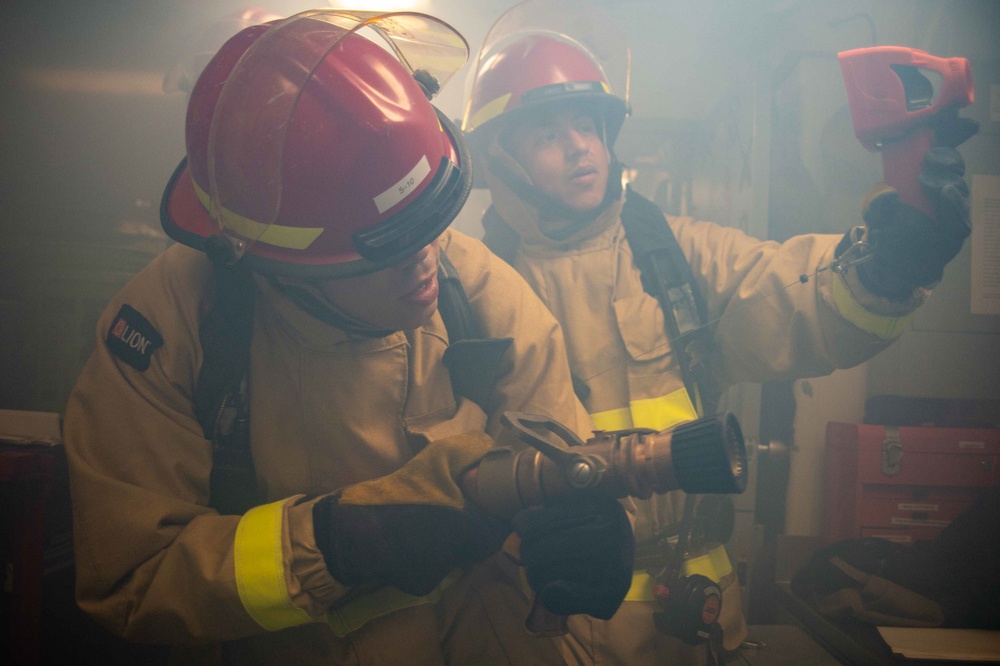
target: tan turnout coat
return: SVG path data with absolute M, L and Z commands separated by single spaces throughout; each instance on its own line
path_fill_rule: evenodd
M 921 290 L 909 303 L 895 304 L 866 292 L 852 272 L 845 277 L 826 269 L 802 285 L 798 278 L 832 262 L 839 235 L 800 235 L 782 244 L 755 239 L 738 230 L 686 217 L 666 218 L 692 268 L 695 282 L 706 300 L 712 344 L 705 362 L 711 379 L 717 386 L 822 375 L 866 361 L 894 341 L 927 291 Z M 597 220 L 563 241 L 550 240 L 539 229 L 539 211 L 515 195 L 497 176 L 487 172 L 493 203 L 502 220 L 517 232 L 520 241 L 512 263 L 557 318 L 566 338 L 572 372 L 590 391 L 584 403 L 598 429 L 637 427 L 666 428 L 698 416 L 685 390 L 674 352 L 665 332 L 663 313 L 655 298 L 645 292 L 621 223 L 622 200 L 610 206 Z M 572 625 L 576 634 L 594 642 L 597 663 L 630 666 L 665 663 L 696 664 L 704 660 L 704 652 L 657 633 L 651 619 L 655 609 L 643 572 L 639 572 L 625 604 L 611 621 Z M 638 504 L 636 531 L 638 541 L 679 522 L 682 503 L 679 491 Z M 727 649 L 735 649 L 746 635 L 738 586 L 726 560 L 722 566 L 723 607 L 721 620 Z M 699 572 L 712 553 L 699 553 L 688 563 L 691 572 Z
M 439 313 L 420 328 L 373 339 L 350 336 L 311 317 L 258 279 L 250 366 L 251 442 L 258 483 L 268 503 L 243 515 L 220 515 L 207 506 L 212 453 L 192 410 L 192 396 L 202 362 L 198 327 L 210 305 L 212 269 L 204 254 L 178 244 L 159 256 L 118 294 L 99 320 L 97 348 L 84 369 L 66 409 L 65 437 L 71 472 L 79 604 L 106 627 L 132 641 L 174 644 L 177 661 L 302 664 L 503 664 L 564 663 L 555 642 L 526 636 L 522 624 L 529 605 L 514 571 L 498 556 L 418 600 L 390 589 L 350 601 L 352 592 L 329 576 L 315 542 L 311 518 L 313 498 L 352 483 L 384 475 L 398 469 L 432 438 L 473 430 L 496 435 L 502 410 L 542 412 L 585 434 L 591 425 L 572 392 L 561 332 L 553 318 L 516 273 L 467 236 L 447 231 L 440 242 L 461 278 L 473 310 L 488 336 L 513 338 L 505 372 L 495 387 L 498 408 L 489 414 L 454 394 L 442 358 L 449 339 Z M 139 371 L 108 351 L 104 340 L 122 303 L 135 308 L 164 337 L 147 370 Z

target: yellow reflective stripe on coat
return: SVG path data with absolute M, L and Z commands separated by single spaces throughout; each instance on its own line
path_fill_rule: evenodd
M 630 405 L 634 427 L 650 428 L 656 430 L 663 430 L 684 422 L 696 419 L 697 413 L 686 389 L 682 388 L 667 395 L 656 398 L 633 400 Z
M 706 554 L 689 559 L 684 562 L 683 575 L 689 575 L 700 574 L 717 583 L 725 576 L 733 572 L 732 566 L 724 547 L 720 545 L 714 548 Z M 654 582 L 652 576 L 645 571 L 638 571 L 633 574 L 632 584 L 626 596 L 624 601 L 655 601 L 652 591 Z
M 633 428 L 631 411 L 626 407 L 602 412 L 592 413 L 591 416 L 595 429 L 609 431 L 620 430 L 624 430 Z
M 686 390 L 682 388 L 664 396 L 653 398 L 640 399 L 631 401 L 630 406 L 591 414 L 592 420 L 596 429 L 609 431 L 636 428 L 650 428 L 656 430 L 662 430 L 697 418 L 697 413 Z
M 634 571 L 632 579 L 632 583 L 625 597 L 624 601 L 651 601 L 655 600 L 652 591 L 654 582 L 652 577 L 647 571 Z
M 733 569 L 724 546 L 720 545 L 712 549 L 706 554 L 686 559 L 683 566 L 683 574 L 688 575 L 700 574 L 707 577 L 715 582 L 719 582 L 723 576 L 732 573 Z
M 884 340 L 892 340 L 900 335 L 915 315 L 915 311 L 900 317 L 893 317 L 876 314 L 866 309 L 854 299 L 853 295 L 841 276 L 835 275 L 833 281 L 833 298 L 841 316 L 865 332 L 875 335 Z
M 306 611 L 293 605 L 286 585 L 282 532 L 282 525 L 285 501 L 281 501 L 251 509 L 241 519 L 237 528 L 234 546 L 235 577 L 240 599 L 246 611 L 264 629 L 274 631 L 315 621 Z
M 371 620 L 403 609 L 420 605 L 437 603 L 444 590 L 455 582 L 462 573 L 457 570 L 449 574 L 430 594 L 419 597 L 407 594 L 393 587 L 384 587 L 367 594 L 327 613 L 327 624 L 336 637 L 342 638 L 359 629 Z

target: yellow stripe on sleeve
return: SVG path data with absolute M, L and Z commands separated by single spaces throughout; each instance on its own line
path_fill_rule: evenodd
M 274 631 L 315 621 L 306 611 L 293 605 L 287 589 L 282 541 L 282 525 L 285 501 L 281 501 L 251 509 L 241 519 L 237 529 L 234 547 L 234 556 L 236 581 L 241 601 L 245 609 L 260 626 L 270 631 Z
M 900 317 L 895 317 L 880 315 L 869 311 L 856 301 L 845 282 L 843 276 L 835 275 L 833 279 L 833 299 L 841 316 L 865 332 L 875 335 L 884 340 L 892 340 L 899 336 L 905 329 L 914 315 L 915 311 Z

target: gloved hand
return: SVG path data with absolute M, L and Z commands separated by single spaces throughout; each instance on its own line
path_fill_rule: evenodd
M 320 500 L 313 508 L 313 522 L 316 541 L 331 575 L 344 585 L 389 584 L 408 594 L 421 596 L 430 593 L 450 571 L 482 560 L 498 550 L 510 531 L 509 527 L 479 511 L 465 499 L 455 480 L 467 469 L 479 461 L 493 445 L 488 435 L 473 432 L 434 441 L 401 468 L 390 475 L 348 486 Z
M 526 579 L 541 603 L 550 611 L 558 615 L 588 614 L 599 619 L 610 619 L 620 606 L 631 585 L 635 545 L 631 524 L 623 507 L 615 500 L 603 498 L 577 497 L 550 506 L 523 510 L 513 517 L 512 526 L 521 539 L 519 560 L 526 568 Z
M 969 195 L 969 187 L 964 178 L 965 169 L 964 160 L 954 147 L 973 135 L 979 127 L 975 120 L 943 115 L 934 122 L 938 139 L 947 144 L 927 150 L 919 178 L 919 182 L 937 212 L 938 220 L 933 220 L 919 210 L 901 203 L 895 190 L 884 183 L 875 186 L 869 193 L 863 206 L 863 215 L 867 228 L 867 240 L 875 256 L 869 261 L 858 265 L 858 276 L 865 288 L 875 294 L 897 301 L 907 301 L 915 288 L 930 285 L 941 279 L 944 267 L 957 255 L 971 231 Z

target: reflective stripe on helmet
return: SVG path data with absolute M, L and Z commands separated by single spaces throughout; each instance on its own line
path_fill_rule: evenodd
M 313 228 L 291 227 L 274 224 L 268 225 L 251 219 L 227 209 L 223 209 L 219 211 L 221 219 L 221 224 L 224 228 L 232 230 L 243 237 L 256 238 L 256 242 L 262 242 L 277 247 L 300 250 L 308 248 L 317 237 L 325 230 L 320 227 Z M 194 190 L 199 200 L 206 209 L 210 210 L 211 201 L 209 195 L 192 179 Z
M 467 127 L 473 128 L 477 128 L 496 117 L 502 114 L 512 96 L 511 93 L 506 93 L 487 103 L 477 110 L 466 123 Z

